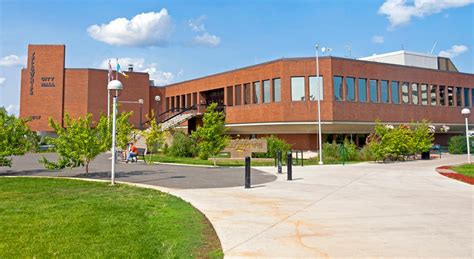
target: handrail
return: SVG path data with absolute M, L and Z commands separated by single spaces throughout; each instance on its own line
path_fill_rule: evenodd
M 209 105 L 203 104 L 196 104 L 192 106 L 185 108 L 171 108 L 161 113 L 156 116 L 155 120 L 159 121 L 159 118 L 167 114 L 178 111 L 178 112 L 169 117 L 168 117 L 164 120 L 160 122 L 163 123 L 181 114 L 190 110 L 198 110 L 198 106 L 202 106 L 206 107 Z M 217 108 L 225 111 L 225 109 L 226 105 L 218 105 Z M 150 123 L 148 122 L 151 120 L 148 120 L 143 123 L 144 124 Z

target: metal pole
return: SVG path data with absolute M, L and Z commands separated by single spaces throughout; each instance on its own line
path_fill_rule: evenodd
M 142 110 L 143 104 L 140 104 L 140 130 L 144 129 L 143 128 L 142 123 Z
M 468 129 L 468 118 L 466 115 L 465 119 L 466 133 L 467 148 L 468 158 L 468 163 L 471 164 L 470 149 L 470 145 Z
M 292 153 L 288 153 L 287 156 L 287 180 L 290 181 L 292 180 Z
M 245 188 L 251 188 L 251 181 L 250 177 L 251 169 L 250 167 L 251 163 L 251 159 L 248 155 L 246 158 L 245 156 Z
M 110 90 L 107 90 L 108 95 L 107 106 L 107 126 L 111 125 L 109 124 L 110 122 Z
M 320 93 L 321 89 L 319 77 L 319 45 L 316 45 L 316 68 L 317 78 L 316 76 L 317 84 L 317 95 L 318 115 L 318 129 L 319 149 L 319 164 L 321 165 L 323 164 L 322 153 L 322 142 L 321 123 L 321 116 L 320 109 L 321 111 L 320 100 L 321 98 Z
M 282 172 L 282 151 L 280 150 L 278 150 L 277 157 L 278 169 L 278 173 L 281 174 Z
M 115 172 L 116 152 L 116 110 L 117 100 L 117 96 L 114 96 L 113 101 L 113 109 L 112 128 L 112 150 L 111 169 L 111 185 L 114 185 L 115 183 Z

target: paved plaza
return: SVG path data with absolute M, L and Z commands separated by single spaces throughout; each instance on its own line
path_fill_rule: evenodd
M 189 201 L 209 218 L 219 236 L 226 257 L 289 257 L 296 258 L 376 257 L 473 258 L 473 228 L 474 224 L 473 189 L 471 185 L 442 176 L 435 172 L 435 166 L 464 163 L 465 156 L 446 155 L 441 159 L 426 161 L 411 161 L 385 164 L 363 163 L 344 165 L 293 167 L 294 181 L 286 181 L 286 174 L 276 175 L 276 168 L 270 167 L 252 168 L 253 188 L 243 189 L 244 168 L 210 168 L 166 165 L 122 164 L 118 166 L 118 180 L 151 185 Z M 36 163 L 38 155 L 29 155 L 14 160 L 14 168 L 0 168 L 0 175 L 50 175 L 84 177 L 82 168 L 57 172 L 46 171 Z M 102 155 L 92 165 L 90 178 L 109 178 L 107 155 Z

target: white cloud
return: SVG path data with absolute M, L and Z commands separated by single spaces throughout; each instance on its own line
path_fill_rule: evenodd
M 219 45 L 221 41 L 219 36 L 214 35 L 210 34 L 207 32 L 206 32 L 201 35 L 195 36 L 193 40 L 193 44 L 198 45 L 208 46 L 211 47 L 215 47 Z
M 197 32 L 201 32 L 206 31 L 206 29 L 204 23 L 204 21 L 208 18 L 204 15 L 201 15 L 201 16 L 195 19 L 192 19 L 188 20 L 188 25 L 193 31 Z
M 404 0 L 386 0 L 380 7 L 378 11 L 379 14 L 387 16 L 390 22 L 390 28 L 392 29 L 398 26 L 407 24 L 411 21 L 412 17 L 417 17 L 419 18 L 442 12 L 443 10 L 451 8 L 455 8 L 462 7 L 474 3 L 474 0 L 416 0 L 412 1 Z
M 6 80 L 6 78 L 4 77 L 0 77 L 0 86 L 3 85 L 3 84 Z
M 21 56 L 21 57 L 14 55 L 10 55 L 6 56 L 1 59 L 0 60 L 0 66 L 10 67 L 13 66 L 26 66 L 26 56 Z
M 175 75 L 171 72 L 159 70 L 157 63 L 146 63 L 144 58 L 131 58 L 125 57 L 127 58 L 119 58 L 119 62 L 123 70 L 127 69 L 129 64 L 133 64 L 134 71 L 141 72 L 147 72 L 150 76 L 150 80 L 154 80 L 155 86 L 161 86 L 169 84 L 173 82 Z M 116 63 L 114 58 L 110 58 L 110 59 L 106 59 L 101 62 L 100 68 L 108 69 L 108 64 L 109 60 L 111 60 L 112 68 L 115 69 L 116 67 Z
M 463 53 L 468 51 L 468 47 L 464 45 L 453 45 L 450 49 L 441 51 L 439 52 L 438 56 L 440 56 L 444 57 L 451 58 L 455 57 Z
M 17 116 L 19 115 L 19 105 L 14 105 L 10 104 L 5 107 L 5 111 L 6 110 L 8 114 L 13 114 Z
M 385 37 L 376 35 L 371 38 L 372 43 L 379 44 L 385 43 L 384 42 L 384 38 Z
M 167 44 L 173 27 L 172 19 L 167 10 L 163 8 L 160 12 L 156 13 L 155 12 L 143 13 L 137 15 L 130 20 L 126 18 L 118 18 L 109 22 L 108 24 L 94 25 L 90 26 L 87 30 L 90 36 L 95 39 L 111 45 L 126 46 L 162 46 Z

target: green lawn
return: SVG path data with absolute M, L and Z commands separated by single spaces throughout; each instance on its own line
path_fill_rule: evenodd
M 452 167 L 451 169 L 456 172 L 460 174 L 461 174 L 474 178 L 474 164 L 464 164 L 464 165 Z
M 203 215 L 189 204 L 178 198 L 158 191 L 122 185 L 111 186 L 106 183 L 63 179 L 29 178 L 10 178 L 0 177 L 0 258 L 46 258 L 53 257 L 82 258 L 156 258 L 223 257 L 219 241 L 211 225 Z

